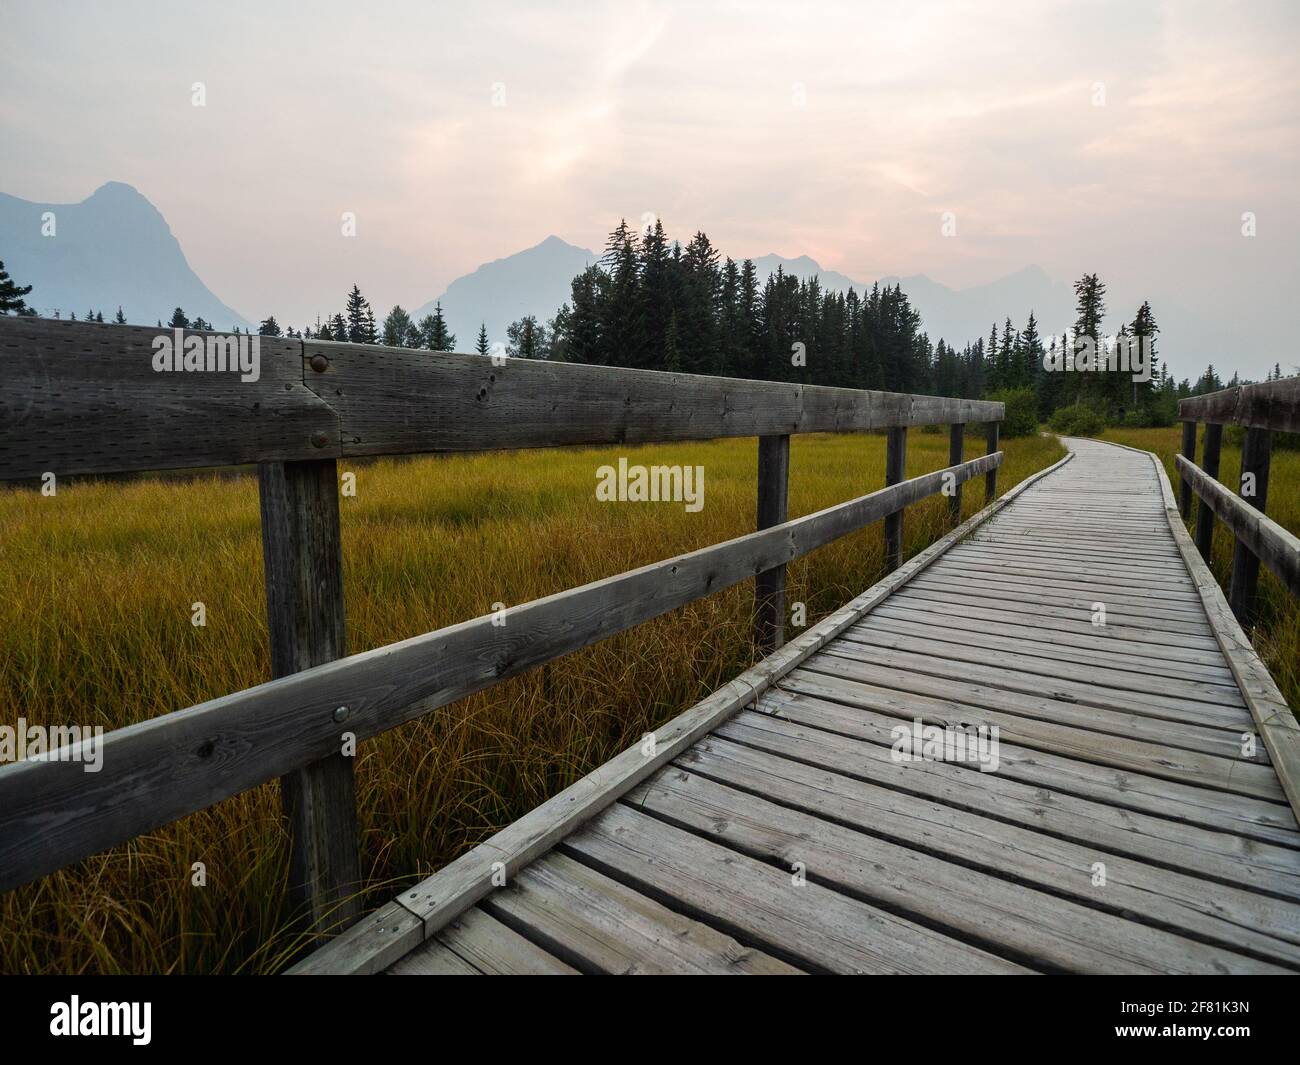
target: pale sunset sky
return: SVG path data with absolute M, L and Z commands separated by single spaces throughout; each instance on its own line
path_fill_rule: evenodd
M 922 273 L 958 289 L 1037 264 L 1060 282 L 1097 270 L 1115 291 L 1187 308 L 1241 332 L 1243 356 L 1221 361 L 1260 376 L 1274 362 L 1300 364 L 1290 339 L 1296 333 L 1300 4 L 1171 2 L 643 3 L 87 3 L 0 1 L 0 191 L 36 201 L 78 202 L 108 179 L 133 184 L 163 212 L 199 277 L 240 312 L 301 325 L 337 308 L 354 280 L 379 308 L 421 305 L 457 276 L 554 235 L 596 249 L 617 220 L 654 212 L 680 240 L 702 228 L 731 256 L 807 255 L 856 279 Z M 356 212 L 357 237 L 340 235 L 342 212 Z M 1242 212 L 1254 212 L 1258 235 L 1242 237 Z M 957 235 L 941 236 L 942 213 L 956 214 Z M 192 83 L 206 84 L 206 107 L 192 106 Z

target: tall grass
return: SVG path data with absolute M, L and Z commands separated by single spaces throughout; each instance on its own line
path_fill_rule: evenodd
M 1270 573 L 1261 566 L 1259 583 L 1258 622 L 1251 634 L 1252 642 L 1269 669 L 1294 712 L 1300 705 L 1300 602 Z M 1294 534 L 1300 535 L 1300 452 L 1277 450 L 1271 456 L 1266 514 Z M 1161 458 L 1177 496 L 1179 482 L 1174 459 L 1181 450 L 1181 425 L 1165 428 L 1142 429 L 1108 428 L 1102 438 L 1153 452 Z M 1211 570 L 1226 594 L 1230 581 L 1234 536 L 1217 521 L 1211 561 Z M 1236 490 L 1241 475 L 1241 446 L 1230 442 L 1226 433 L 1221 450 L 1219 482 Z M 1204 426 L 1198 438 L 1198 464 L 1203 456 Z M 1193 523 L 1198 504 L 1193 505 Z
M 256 481 L 210 477 L 192 481 L 87 482 L 64 487 L 51 499 L 29 490 L 0 490 L 0 720 L 119 727 L 258 683 L 269 675 Z M 357 496 L 341 500 L 349 647 L 355 653 L 516 604 L 753 530 L 756 456 L 753 439 L 669 447 L 546 451 L 379 462 L 357 467 Z M 519 816 L 751 664 L 752 581 L 364 742 L 356 759 L 363 868 L 372 900 L 385 899 Z M 273 782 L 0 897 L 0 969 L 7 972 L 268 972 L 278 968 L 292 944 L 285 907 L 286 841 Z M 792 444 L 790 516 L 805 514 L 881 486 L 885 474 L 882 436 L 797 437 Z M 809 625 L 883 576 L 883 535 L 879 523 L 789 566 L 789 600 L 807 603 Z M 631 462 L 704 466 L 706 507 L 691 515 L 679 504 L 605 504 L 594 500 L 595 469 L 621 454 Z M 999 482 L 1004 490 L 1064 454 L 1055 439 L 1008 440 Z M 937 497 L 907 511 L 906 550 L 914 554 L 946 530 L 946 501 Z M 947 434 L 911 433 L 908 476 L 946 466 Z M 983 486 L 975 481 L 966 490 L 965 513 L 979 509 Z M 207 626 L 191 625 L 192 603 L 205 604 Z M 206 866 L 207 887 L 190 885 L 195 862 Z

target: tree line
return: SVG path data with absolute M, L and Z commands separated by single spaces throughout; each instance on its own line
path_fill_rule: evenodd
M 1064 408 L 1085 406 L 1107 421 L 1166 426 L 1176 419 L 1178 399 L 1226 387 L 1212 364 L 1198 380 L 1175 382 L 1157 356 L 1158 323 L 1148 301 L 1109 338 L 1102 335 L 1107 288 L 1095 272 L 1075 283 L 1075 318 L 1046 334 L 1031 308 L 1021 328 L 1008 317 L 985 336 L 957 344 L 931 338 L 900 284 L 839 292 L 823 289 L 817 277 L 800 279 L 779 270 L 760 280 L 753 261 L 722 257 L 705 233 L 697 232 L 685 246 L 668 238 L 660 220 L 641 233 L 622 221 L 608 236 L 601 259 L 571 280 L 570 297 L 545 324 L 529 315 L 509 325 L 505 344 L 492 345 L 482 323 L 472 349 L 484 354 L 970 398 L 1015 395 L 1042 421 Z M 269 316 L 258 325 L 258 334 L 450 351 L 457 347 L 440 304 L 417 322 L 399 304 L 379 323 L 369 302 L 354 283 L 340 311 L 299 331 Z M 1125 343 L 1145 344 L 1151 361 L 1149 379 L 1134 381 L 1132 369 L 1108 368 L 1077 373 L 1046 368 L 1081 361 L 1086 338 L 1092 342 L 1094 360 L 1104 366 Z M 0 313 L 35 314 L 22 299 L 32 290 L 11 280 L 0 261 Z M 167 326 L 211 330 L 214 324 L 175 308 Z M 105 321 L 101 312 L 87 312 L 86 320 Z M 120 306 L 113 321 L 126 322 Z M 1277 364 L 1268 379 L 1283 376 Z M 1235 373 L 1227 385 L 1243 383 Z

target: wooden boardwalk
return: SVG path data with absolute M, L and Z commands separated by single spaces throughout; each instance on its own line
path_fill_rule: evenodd
M 835 636 L 781 664 L 764 693 L 717 720 L 670 761 L 571 831 L 550 840 L 519 823 L 420 885 L 299 966 L 300 971 L 383 970 L 391 974 L 741 972 L 947 973 L 1040 971 L 1230 973 L 1300 970 L 1300 830 L 1215 628 L 1221 622 L 1166 517 L 1173 497 L 1149 455 L 1101 443 L 1069 440 L 1073 458 L 1026 488 L 982 524 L 955 535 L 840 613 Z M 959 729 L 998 727 L 997 766 L 988 773 L 972 762 L 898 758 L 894 729 L 916 721 Z

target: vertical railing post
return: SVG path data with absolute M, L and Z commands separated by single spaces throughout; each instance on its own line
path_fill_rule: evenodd
M 789 456 L 789 435 L 767 435 L 758 437 L 757 528 L 762 529 L 784 523 L 787 519 Z M 755 640 L 761 654 L 767 656 L 784 644 L 783 636 L 785 605 L 785 565 L 779 565 L 758 574 L 755 581 L 756 606 L 755 617 Z
M 887 429 L 886 486 L 899 483 L 905 479 L 907 429 L 905 425 Z M 903 508 L 900 508 L 884 518 L 885 553 L 886 568 L 890 573 L 902 565 L 903 545 Z
M 961 464 L 964 460 L 965 424 L 957 423 L 950 426 L 949 466 L 955 466 Z M 949 512 L 950 522 L 955 525 L 960 523 L 962 508 L 962 483 L 957 483 L 949 500 Z
M 1242 449 L 1240 493 L 1243 499 L 1262 513 L 1266 508 L 1271 450 L 1271 432 L 1268 428 L 1246 428 Z M 1236 539 L 1228 600 L 1233 613 L 1244 628 L 1249 628 L 1254 622 L 1260 560 L 1240 541 Z
M 262 533 L 273 677 L 282 677 L 344 656 L 346 648 L 337 472 L 334 459 L 263 463 L 259 467 Z M 342 752 L 348 709 L 341 705 L 331 712 L 339 724 L 340 751 L 281 778 L 282 804 L 291 835 L 289 881 L 291 906 L 314 930 L 341 929 L 359 914 L 361 900 L 353 759 Z
M 1182 426 L 1182 446 L 1181 453 L 1190 463 L 1195 463 L 1197 435 L 1197 423 L 1193 421 L 1183 421 Z M 1179 502 L 1179 511 L 1184 521 L 1190 520 L 1192 508 L 1193 492 L 1191 485 L 1185 477 L 1180 479 Z
M 1218 479 L 1223 426 L 1217 423 L 1207 423 L 1205 428 L 1201 468 L 1210 478 Z M 1205 499 L 1201 498 L 1198 502 L 1196 532 L 1196 547 L 1208 565 L 1211 559 L 1214 525 L 1214 512 Z
M 999 447 L 999 439 L 1000 423 L 995 421 L 987 423 L 986 454 L 993 454 L 997 452 Z M 985 506 L 994 501 L 997 491 L 997 468 L 995 467 L 986 473 L 985 484 Z

